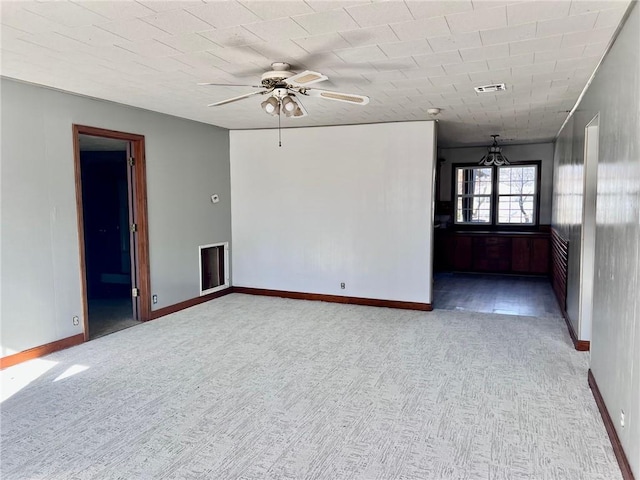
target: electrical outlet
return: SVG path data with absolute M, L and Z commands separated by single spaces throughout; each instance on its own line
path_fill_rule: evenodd
M 620 425 L 623 429 L 625 426 L 625 414 L 623 410 L 621 410 L 620 415 Z
M 346 287 L 345 283 L 343 281 L 340 285 L 341 289 L 345 289 Z
M 80 325 L 79 324 L 79 317 L 77 316 L 73 316 L 72 321 L 74 326 Z
M 158 295 L 154 294 L 152 297 L 152 302 L 153 304 L 157 304 L 158 300 Z

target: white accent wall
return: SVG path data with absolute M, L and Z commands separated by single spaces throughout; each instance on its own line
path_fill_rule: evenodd
M 282 132 L 282 147 L 278 147 L 277 130 L 230 131 L 233 248 L 232 253 L 232 283 L 236 286 L 392 300 L 431 303 L 433 198 L 435 147 L 435 122 L 406 122 L 399 123 L 287 129 Z M 347 285 L 344 290 L 340 288 L 341 281 Z
M 228 130 L 144 110 L 1 79 L 2 127 L 1 149 L 2 261 L 1 284 L 1 357 L 82 333 L 82 301 L 73 152 L 72 123 L 145 135 L 146 152 L 151 288 L 160 300 L 153 310 L 199 296 L 198 245 L 231 241 Z M 212 193 L 219 194 L 221 201 L 214 205 L 209 201 Z M 76 315 L 81 318 L 80 325 L 74 327 L 72 319 Z
M 640 476 L 640 103 L 640 6 L 636 2 L 618 37 L 598 70 L 571 120 L 565 126 L 556 144 L 556 165 L 559 172 L 554 183 L 554 226 L 576 233 L 595 220 L 595 244 L 585 243 L 585 252 L 595 257 L 595 273 L 593 281 L 593 299 L 590 366 L 636 479 Z M 583 198 L 589 195 L 588 169 L 584 159 L 585 126 L 599 113 L 598 160 L 596 182 L 595 208 L 582 208 Z M 577 298 L 581 282 L 576 282 L 568 287 L 575 290 L 573 296 Z M 626 418 L 624 429 L 620 424 L 620 414 L 623 409 Z M 581 235 L 572 233 L 578 243 Z

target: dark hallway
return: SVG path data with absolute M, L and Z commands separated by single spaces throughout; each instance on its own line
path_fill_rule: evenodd
M 89 338 L 94 338 L 138 324 L 133 317 L 131 293 L 132 289 L 128 191 L 126 142 L 124 141 L 81 135 L 81 155 L 83 210 L 87 290 L 89 317 Z

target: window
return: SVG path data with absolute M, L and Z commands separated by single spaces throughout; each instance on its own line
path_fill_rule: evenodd
M 507 166 L 497 167 L 498 173 L 498 224 L 526 224 L 533 225 L 534 223 L 537 180 L 537 166 L 533 165 L 527 166 Z
M 456 223 L 491 223 L 491 212 L 492 180 L 492 169 L 489 167 L 485 168 L 471 167 L 458 167 L 456 172 L 457 186 L 456 190 L 457 194 L 456 203 Z
M 455 223 L 471 225 L 537 225 L 537 220 L 539 177 L 539 163 L 529 163 L 504 166 L 456 166 L 455 171 Z

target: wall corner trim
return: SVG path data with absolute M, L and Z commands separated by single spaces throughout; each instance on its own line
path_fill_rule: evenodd
M 561 308 L 562 316 L 567 326 L 569 334 L 576 350 L 579 351 L 590 351 L 590 341 L 584 340 L 579 340 L 572 325 L 568 315 L 566 311 Z
M 237 286 L 232 287 L 234 293 L 240 293 L 254 295 L 270 296 L 293 299 L 317 301 L 322 301 L 334 303 L 353 304 L 369 306 L 403 309 L 426 311 L 431 311 L 433 306 L 429 303 L 425 303 L 405 301 L 387 300 L 344 296 L 324 294 L 297 292 L 256 288 Z
M 610 415 L 606 406 L 591 369 L 588 369 L 588 383 L 593 395 L 599 411 L 601 415 L 608 435 L 610 440 L 624 480 L 634 480 L 634 476 L 627 458 L 617 433 Z
M 83 333 L 64 338 L 53 342 L 42 345 L 20 352 L 0 358 L 0 370 L 19 364 L 32 359 L 41 357 L 51 353 L 77 345 L 84 342 L 84 334 Z
M 154 320 L 161 317 L 165 316 L 208 301 L 228 294 L 232 293 L 233 289 L 234 288 L 230 287 L 225 289 L 205 295 L 197 297 L 165 307 L 151 311 L 151 316 L 150 320 Z

